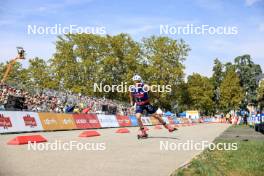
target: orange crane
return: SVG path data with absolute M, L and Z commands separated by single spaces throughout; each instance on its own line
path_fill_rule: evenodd
M 13 66 L 16 62 L 17 60 L 21 59 L 25 59 L 25 50 L 21 47 L 17 47 L 17 50 L 18 54 L 15 58 L 11 60 L 7 66 L 7 68 L 5 72 L 2 80 L 1 81 L 2 84 L 6 82 L 4 81 L 6 81 L 11 70 Z

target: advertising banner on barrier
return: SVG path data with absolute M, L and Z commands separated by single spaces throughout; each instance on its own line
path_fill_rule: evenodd
M 186 124 L 187 123 L 191 123 L 190 120 L 191 119 L 185 118 L 180 118 L 181 123 Z
M 150 118 L 151 117 L 141 117 L 141 118 L 143 125 L 152 125 Z
M 256 123 L 258 124 L 262 122 L 263 122 L 263 114 L 258 114 L 257 117 Z
M 74 114 L 73 117 L 75 121 L 76 125 L 77 128 L 80 129 L 98 128 L 101 128 L 101 126 L 96 114 Z
M 60 113 L 56 114 L 57 120 L 59 123 L 60 129 L 76 129 L 75 121 L 74 120 L 72 114 L 58 114 Z
M 248 124 L 251 125 L 252 125 L 252 117 L 248 117 L 247 120 Z
M 172 117 L 167 117 L 169 122 L 169 124 L 174 124 L 174 121 Z
M 186 117 L 192 119 L 196 119 L 200 118 L 199 111 L 186 111 Z
M 41 122 L 37 113 L 31 112 L 5 111 L 0 111 L 0 133 L 17 132 L 35 131 L 39 131 L 43 130 L 41 123 Z
M 175 124 L 180 124 L 180 118 L 175 118 L 173 119 L 174 123 Z
M 101 127 L 119 127 L 118 120 L 117 122 L 116 116 L 112 115 L 97 115 L 98 119 L 100 123 Z
M 127 116 L 116 115 L 116 118 L 118 122 L 120 127 L 129 126 L 131 126 L 131 122 L 129 117 Z
M 71 114 L 67 114 L 51 113 L 38 113 L 44 130 L 54 130 L 71 129 L 76 129 L 75 121 L 74 120 Z
M 170 123 L 167 117 L 165 116 L 162 117 L 162 119 L 167 123 L 165 124 L 169 124 Z
M 254 125 L 255 123 L 256 117 L 257 116 L 253 115 L 249 117 L 248 118 L 248 124 L 250 125 Z
M 60 123 L 55 113 L 38 113 L 44 130 L 56 130 L 60 129 Z
M 157 125 L 161 123 L 155 118 L 153 117 L 150 117 L 150 118 L 152 125 Z
M 131 123 L 132 126 L 138 126 L 137 118 L 134 116 L 129 116 Z

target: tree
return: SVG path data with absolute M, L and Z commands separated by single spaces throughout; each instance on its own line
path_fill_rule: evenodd
M 139 72 L 141 66 L 142 66 L 139 60 L 140 58 L 140 54 L 141 50 L 139 44 L 132 39 L 129 35 L 125 34 L 121 34 L 114 36 L 107 36 L 106 40 L 107 48 L 107 52 L 103 58 L 98 62 L 100 69 L 97 73 L 98 77 L 98 82 L 104 85 L 120 85 L 123 81 L 123 84 L 127 83 L 127 85 L 131 85 L 132 81 L 131 79 L 134 74 Z M 102 93 L 101 96 L 112 99 L 127 100 L 128 96 L 126 92 L 122 93 L 115 92 L 111 93 Z
M 54 80 L 56 87 L 56 89 L 61 89 L 72 90 L 75 92 L 79 92 L 81 91 L 75 87 L 78 87 L 79 75 L 80 72 L 79 67 L 79 63 L 77 62 L 77 58 L 74 53 L 74 44 L 71 33 L 63 37 L 61 36 L 58 37 L 58 41 L 56 43 L 56 53 L 55 53 L 53 58 L 51 58 L 49 62 L 51 63 L 51 71 L 53 74 Z
M 177 91 L 178 95 L 178 103 L 177 112 L 183 112 L 191 108 L 191 100 L 188 90 L 188 83 L 183 82 L 183 83 L 179 85 L 179 90 Z
M 257 99 L 260 111 L 262 111 L 264 107 L 264 81 L 262 81 L 264 80 L 260 81 L 259 86 L 257 89 Z
M 223 70 L 224 66 L 219 59 L 216 58 L 214 61 L 213 72 L 212 79 L 214 87 L 216 88 L 220 87 L 220 85 L 223 79 Z
M 229 71 L 227 70 L 234 69 L 236 70 L 236 65 L 232 64 L 231 62 L 228 62 L 224 64 L 224 75 Z
M 30 83 L 29 84 L 34 86 L 33 88 L 41 89 L 48 88 L 53 89 L 55 85 L 52 79 L 49 71 L 49 67 L 45 61 L 46 60 L 44 60 L 37 57 L 29 60 L 28 74 L 29 79 Z
M 213 89 L 214 89 L 212 81 L 208 78 L 200 75 L 196 73 L 188 77 L 188 91 L 190 98 L 191 104 L 191 108 L 194 109 L 198 110 L 203 114 L 207 115 L 212 114 L 213 110 L 213 99 L 212 101 L 213 95 Z
M 23 68 L 21 63 L 20 62 L 16 62 L 12 67 L 11 71 L 10 71 L 7 79 L 5 83 L 6 83 L 11 86 L 16 86 L 18 88 L 24 88 L 29 78 L 28 77 L 27 69 Z M 0 75 L 2 79 L 7 68 L 8 62 L 5 64 L 2 63 L 0 66 Z
M 102 36 L 91 34 L 69 34 L 58 38 L 56 45 L 56 52 L 50 62 L 50 70 L 54 77 L 55 83 L 57 89 L 61 88 L 78 93 L 80 92 L 92 96 L 103 97 L 125 101 L 128 99 L 127 93 L 110 92 L 94 92 L 93 86 L 95 83 L 105 85 L 118 85 L 122 83 L 133 84 L 131 79 L 134 74 L 140 74 L 145 82 L 151 85 L 171 85 L 172 92 L 159 92 L 151 93 L 151 97 L 158 100 L 156 104 L 163 108 L 170 109 L 178 105 L 179 89 L 179 85 L 183 83 L 184 71 L 184 67 L 183 62 L 188 55 L 189 47 L 183 40 L 178 41 L 165 37 L 156 37 L 144 38 L 142 43 L 135 42 L 128 34 L 120 34 L 113 36 L 108 35 Z M 173 101 L 168 101 L 170 99 Z
M 106 37 L 93 34 L 66 34 L 68 35 L 58 37 L 58 41 L 56 43 L 56 52 L 53 58 L 50 59 L 52 73 L 54 74 L 57 89 L 63 89 L 71 91 L 75 93 L 83 93 L 92 96 L 96 94 L 93 91 L 93 85 L 97 82 L 98 78 L 98 73 L 101 69 L 98 63 L 105 57 L 108 51 L 107 46 L 107 42 Z
M 237 110 L 241 104 L 244 97 L 244 93 L 243 89 L 240 85 L 240 80 L 234 69 L 229 69 L 226 74 L 221 84 L 220 89 L 220 105 L 222 109 L 224 112 L 228 112 L 231 110 Z
M 170 85 L 171 87 L 171 92 L 161 92 L 151 93 L 151 97 L 154 97 L 156 105 L 163 107 L 166 109 L 170 109 L 173 107 L 177 106 L 179 97 L 179 85 L 183 83 L 184 71 L 184 67 L 183 62 L 186 58 L 190 49 L 188 45 L 182 40 L 179 41 L 171 39 L 167 37 L 159 37 L 151 36 L 153 37 L 143 39 L 142 48 L 142 56 L 141 61 L 144 62 L 144 74 L 142 74 L 145 79 L 150 85 L 154 84 L 155 85 L 165 85 L 163 86 Z
M 214 64 L 213 71 L 212 80 L 214 87 L 214 97 L 213 95 L 214 105 L 215 111 L 218 111 L 219 109 L 220 90 L 220 86 L 223 79 L 224 72 L 223 74 L 224 65 L 223 65 L 220 60 L 216 59 L 214 60 Z
M 242 105 L 244 109 L 245 107 L 246 109 L 247 104 L 252 104 L 256 105 L 257 96 L 257 92 L 256 91 L 258 86 L 256 78 L 263 73 L 262 72 L 260 65 L 254 63 L 251 58 L 250 55 L 243 55 L 235 58 L 235 60 L 236 72 L 239 73 L 240 81 L 241 86 L 243 87 L 246 93 L 246 95 Z

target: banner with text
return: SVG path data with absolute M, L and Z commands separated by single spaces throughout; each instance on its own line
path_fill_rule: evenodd
M 116 115 L 116 117 L 120 127 L 127 127 L 131 126 L 131 121 L 129 117 L 127 116 Z
M 152 125 L 150 118 L 151 117 L 141 117 L 141 118 L 143 125 Z
M 73 117 L 75 121 L 76 125 L 77 128 L 80 129 L 98 128 L 101 128 L 101 126 L 96 114 L 74 114 Z
M 19 132 L 39 131 L 41 131 L 43 130 L 41 122 L 39 118 L 38 113 L 30 112 L 9 111 L 8 111 L 0 111 L 0 133 Z
M 113 115 L 97 115 L 98 119 L 100 123 L 101 127 L 119 127 L 118 121 L 117 120 L 115 116 Z

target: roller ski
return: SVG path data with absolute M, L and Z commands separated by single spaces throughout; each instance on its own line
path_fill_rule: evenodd
M 163 126 L 170 132 L 170 133 L 178 130 L 179 129 L 171 125 L 167 124 Z
M 148 138 L 148 134 L 147 134 L 145 129 L 140 129 L 138 134 L 137 137 L 139 139 L 144 139 Z

